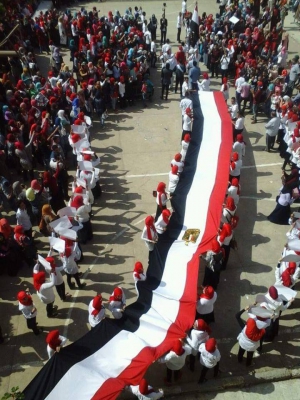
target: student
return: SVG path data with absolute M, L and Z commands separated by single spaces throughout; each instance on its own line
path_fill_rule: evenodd
M 200 356 L 200 362 L 203 367 L 197 384 L 202 384 L 207 381 L 206 376 L 208 370 L 214 368 L 214 377 L 217 377 L 219 370 L 219 362 L 221 358 L 220 352 L 217 347 L 217 343 L 214 338 L 210 338 L 204 343 L 200 344 L 199 348 Z
M 191 354 L 189 359 L 190 363 L 190 370 L 194 373 L 196 357 L 199 353 L 199 346 L 207 341 L 211 332 L 211 330 L 208 324 L 202 319 L 198 319 L 193 323 L 193 328 L 190 332 L 186 339 L 187 342 L 191 348 L 192 353 Z
M 37 325 L 36 318 L 37 314 L 37 310 L 33 302 L 32 298 L 30 294 L 29 289 L 25 290 L 27 291 L 21 291 L 17 294 L 17 298 L 19 302 L 19 309 L 22 313 L 26 320 L 28 329 L 31 329 L 35 335 L 38 335 L 43 331 L 42 328 L 38 328 Z
M 103 299 L 101 294 L 99 294 L 96 296 L 90 301 L 88 309 L 89 313 L 89 317 L 88 321 L 91 326 L 91 328 L 93 328 L 99 324 L 105 317 L 105 309 L 103 305 Z
M 46 338 L 47 348 L 48 358 L 50 359 L 54 354 L 56 352 L 58 353 L 65 344 L 68 339 L 65 337 L 60 335 L 58 330 L 53 330 L 48 333 L 48 334 Z

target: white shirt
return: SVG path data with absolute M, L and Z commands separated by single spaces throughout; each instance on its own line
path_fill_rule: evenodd
M 230 175 L 236 177 L 240 175 L 240 173 L 242 165 L 242 160 L 238 160 L 233 162 L 234 163 L 234 167 L 233 169 L 230 163 Z
M 185 114 L 186 109 L 189 108 L 192 110 L 193 109 L 193 105 L 192 100 L 187 98 L 183 98 L 180 102 L 179 107 L 180 107 L 182 112 L 182 116 L 186 115 Z
M 36 317 L 37 313 L 37 311 L 35 305 L 33 304 L 29 306 L 26 306 L 22 304 L 19 302 L 19 309 L 22 313 L 23 315 L 26 319 L 30 319 Z M 35 312 L 33 314 L 32 311 L 34 308 L 35 310 Z
M 198 90 L 203 91 L 210 91 L 210 79 L 204 79 L 200 82 L 198 82 Z
M 179 176 L 172 173 L 172 171 L 170 171 L 169 174 L 169 180 L 168 191 L 171 193 L 173 193 L 175 190 L 179 180 Z
M 200 356 L 200 363 L 208 368 L 212 368 L 216 366 L 219 361 L 220 361 L 221 357 L 219 350 L 217 349 L 212 353 L 208 352 L 205 347 L 205 343 L 203 343 L 199 346 Z
M 89 304 L 88 310 L 89 312 L 89 325 L 90 323 L 91 327 L 94 327 L 101 322 L 101 321 L 105 316 L 105 309 L 103 306 L 97 315 L 93 315 L 92 312 L 95 310 L 93 306 L 93 300 L 94 300 L 93 298 Z
M 182 26 L 183 21 L 182 16 L 178 15 L 177 18 L 177 28 L 181 28 Z
M 237 118 L 238 106 L 237 104 L 232 104 L 234 105 L 229 106 L 229 110 L 231 115 L 231 119 L 235 119 Z
M 185 364 L 185 360 L 188 354 L 189 356 L 192 352 L 190 346 L 186 345 L 183 345 L 184 350 L 185 350 L 183 354 L 179 356 L 173 351 L 171 351 L 164 356 L 159 359 L 159 362 L 164 363 L 166 363 L 167 368 L 171 369 L 172 370 L 179 370 L 183 368 Z
M 156 45 L 154 41 L 152 41 L 151 44 L 151 52 L 157 53 L 156 52 Z
M 185 142 L 183 139 L 181 143 L 182 144 L 182 148 L 180 153 L 182 156 L 181 160 L 184 162 L 185 160 L 186 154 L 189 146 L 189 142 Z
M 188 335 L 186 339 L 187 341 L 192 350 L 192 354 L 195 355 L 198 353 L 200 344 L 205 343 L 209 338 L 208 332 L 195 329 L 192 329 L 189 336 Z
M 159 399 L 164 396 L 164 393 L 161 388 L 158 392 L 154 391 L 146 395 L 141 394 L 139 390 L 139 385 L 134 386 L 132 385 L 130 386 L 128 386 L 128 391 L 129 390 L 140 400 L 155 399 Z M 148 390 L 152 390 L 152 386 L 148 385 Z
M 21 225 L 23 227 L 24 231 L 26 231 L 32 228 L 32 225 L 30 219 L 28 215 L 27 210 L 22 210 L 19 208 L 16 213 L 17 225 Z
M 187 5 L 186 1 L 183 1 L 182 4 L 182 14 L 184 15 L 186 13 L 187 9 Z
M 212 311 L 213 313 L 214 305 L 215 301 L 216 303 L 217 298 L 217 294 L 215 291 L 212 299 L 200 298 L 198 299 L 196 307 L 199 314 L 210 314 Z
M 185 114 L 183 117 L 183 130 L 191 132 L 192 128 L 192 120 L 188 114 Z
M 243 141 L 242 143 L 237 141 L 235 143 L 234 141 L 233 148 L 233 152 L 237 152 L 239 155 L 239 159 L 242 159 L 243 156 L 245 156 L 245 144 Z
M 235 84 L 236 90 L 237 93 L 241 93 L 241 85 L 245 82 L 245 78 L 244 77 L 240 77 L 236 80 Z
M 239 130 L 244 129 L 244 119 L 245 118 L 241 117 L 237 119 L 235 123 L 235 129 Z
M 168 224 L 168 223 L 165 222 L 163 218 L 163 217 L 162 213 L 158 218 L 156 222 L 155 223 L 155 227 L 158 234 L 163 234 L 166 229 L 166 228 Z

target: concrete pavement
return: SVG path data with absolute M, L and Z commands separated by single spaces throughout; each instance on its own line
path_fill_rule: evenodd
M 147 251 L 140 239 L 144 216 L 155 212 L 155 202 L 151 194 L 161 179 L 167 181 L 170 161 L 178 150 L 181 131 L 181 122 L 178 94 L 171 93 L 168 101 L 161 101 L 159 71 L 151 70 L 151 77 L 156 85 L 153 103 L 144 110 L 141 104 L 109 116 L 104 129 L 100 131 L 97 118 L 94 123 L 92 148 L 102 157 L 101 171 L 103 195 L 93 208 L 95 237 L 93 245 L 84 246 L 85 261 L 80 265 L 88 286 L 82 291 L 73 291 L 72 301 L 68 304 L 57 301 L 60 311 L 59 319 L 48 320 L 45 316 L 44 306 L 33 296 L 38 309 L 38 323 L 48 331 L 57 327 L 73 342 L 88 331 L 87 316 L 87 305 L 92 297 L 100 291 L 106 300 L 116 284 L 125 288 L 128 304 L 136 300 L 136 294 L 132 278 L 132 271 L 135 260 L 141 260 L 147 266 Z M 254 301 L 256 294 L 265 292 L 274 281 L 274 270 L 285 240 L 286 227 L 271 224 L 265 219 L 275 205 L 275 198 L 280 185 L 280 168 L 282 161 L 277 153 L 264 153 L 264 130 L 265 116 L 258 116 L 259 124 L 250 125 L 250 116 L 246 116 L 246 137 L 247 147 L 242 174 L 242 197 L 238 210 L 240 223 L 236 233 L 239 249 L 231 254 L 227 270 L 222 273 L 215 310 L 216 322 L 212 327 L 214 336 L 218 339 L 222 358 L 221 363 L 222 377 L 210 384 L 219 390 L 235 386 L 246 385 L 250 378 L 255 379 L 251 383 L 289 378 L 291 371 L 297 371 L 300 356 L 298 341 L 299 299 L 282 317 L 280 335 L 274 343 L 264 345 L 264 354 L 256 360 L 250 369 L 238 364 L 236 358 L 239 327 L 233 316 L 242 307 Z M 0 348 L 0 372 L 1 380 L 0 395 L 13 386 L 25 387 L 41 368 L 46 359 L 45 334 L 36 337 L 27 330 L 24 318 L 19 315 L 15 298 L 17 292 L 28 286 L 32 288 L 31 271 L 23 268 L 16 278 L 1 276 L 0 283 L 1 301 L 0 305 L 2 330 L 10 337 Z M 198 386 L 192 384 L 198 380 L 200 365 L 193 374 L 185 367 L 181 384 L 168 390 L 174 398 L 183 398 L 182 390 L 198 390 Z M 167 1 L 166 16 L 169 22 L 168 35 L 176 52 L 176 17 L 181 8 L 181 0 Z M 118 10 L 122 13 L 129 5 L 133 7 L 137 3 L 125 2 L 85 3 L 85 7 L 90 11 L 94 5 L 105 14 L 110 10 Z M 290 14 L 286 19 L 286 26 L 291 38 L 289 51 L 291 55 L 296 54 L 299 48 L 299 28 L 292 24 L 293 19 Z M 164 366 L 153 364 L 147 373 L 150 382 L 159 387 L 163 386 Z M 154 12 L 159 19 L 163 2 L 152 1 L 137 2 L 149 16 Z M 217 3 L 204 0 L 199 5 L 199 12 L 217 12 Z M 45 54 L 39 57 L 43 69 L 48 68 L 49 60 Z M 221 85 L 220 80 L 212 80 L 211 88 L 218 91 Z M 47 250 L 46 241 L 41 237 L 42 243 L 39 247 L 42 256 Z M 192 11 L 193 5 L 188 2 L 188 8 Z M 122 398 L 131 397 L 123 393 Z M 209 388 L 205 385 L 201 391 Z

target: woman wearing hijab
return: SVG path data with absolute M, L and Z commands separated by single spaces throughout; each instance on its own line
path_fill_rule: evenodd
M 158 234 L 162 234 L 166 231 L 172 214 L 171 213 L 168 209 L 164 209 L 159 217 L 155 223 L 155 228 Z
M 237 206 L 239 202 L 241 188 L 239 182 L 240 181 L 236 178 L 233 178 L 227 190 L 227 195 L 233 198 L 234 200 L 235 206 Z
M 21 142 L 17 141 L 16 143 L 15 141 L 15 154 L 19 160 L 20 169 L 22 172 L 24 182 L 28 180 L 27 172 L 29 172 L 29 175 L 32 180 L 34 178 L 34 174 L 32 162 L 32 151 L 31 146 L 35 135 L 32 135 L 29 142 L 26 146 Z
M 58 330 L 53 330 L 48 333 L 48 334 L 46 338 L 47 348 L 48 357 L 49 359 L 53 356 L 55 352 L 59 352 L 60 350 L 65 344 L 68 339 L 65 337 L 60 335 Z
M 73 276 L 79 289 L 83 289 L 86 285 L 86 283 L 81 283 L 80 279 L 78 266 L 76 260 L 79 259 L 77 249 L 78 245 L 76 241 L 75 247 L 70 246 L 73 242 L 65 238 L 66 243 L 65 248 L 65 252 L 60 254 L 60 260 L 62 261 L 64 272 L 66 273 L 67 277 L 67 283 L 70 289 L 74 289 L 74 283 L 72 283 L 72 278 Z M 62 236 L 61 239 L 64 239 Z
M 158 237 L 154 224 L 154 218 L 151 216 L 147 216 L 145 220 L 145 224 L 141 237 L 145 242 L 145 245 L 148 247 L 149 251 L 153 251 L 155 243 L 157 242 L 158 238 Z
M 203 75 L 203 80 L 200 82 L 198 82 L 198 90 L 201 91 L 210 91 L 210 80 L 208 74 L 209 73 L 204 72 Z
M 294 202 L 293 192 L 292 194 L 293 189 L 293 185 L 284 185 L 276 199 L 277 203 L 275 208 L 272 212 L 267 218 L 269 221 L 275 224 L 284 225 L 289 225 L 289 220 L 291 212 L 291 209 L 290 205 Z
M 226 222 L 227 223 L 223 223 L 222 230 L 221 228 L 218 236 L 217 239 L 221 246 L 224 251 L 224 258 L 222 264 L 222 270 L 226 269 L 230 254 L 231 245 L 230 244 L 233 237 L 233 232 L 232 227 L 230 223 Z
M 138 399 L 142 400 L 151 399 L 159 399 L 163 397 L 164 393 L 162 389 L 155 390 L 151 385 L 150 386 L 146 380 L 147 379 L 142 379 L 140 383 L 140 384 L 135 386 L 131 385 L 127 387 L 130 392 L 135 395 Z
M 109 312 L 110 310 L 112 314 L 115 319 L 121 319 L 123 315 L 123 312 L 126 306 L 126 298 L 123 289 L 120 287 L 116 287 L 113 291 L 113 292 L 109 299 L 108 306 Z
M 232 197 L 228 196 L 226 199 L 226 203 L 223 206 L 223 211 L 221 221 L 223 223 L 231 223 L 232 218 L 235 214 L 237 208 L 235 205 L 234 199 Z
M 239 342 L 238 361 L 240 363 L 242 363 L 244 353 L 247 352 L 247 357 L 246 366 L 250 366 L 252 362 L 254 351 L 258 349 L 260 345 L 260 341 L 263 337 L 265 333 L 265 328 L 259 329 L 256 322 L 253 318 L 249 318 L 246 323 L 245 327 L 243 327 L 243 322 L 240 323 L 241 319 L 238 317 L 239 322 L 243 329 L 237 338 Z
M 200 256 L 205 262 L 205 267 L 204 278 L 202 284 L 203 287 L 208 286 L 212 286 L 215 291 L 216 291 L 219 283 L 221 270 L 222 268 L 222 264 L 225 252 L 224 251 L 215 237 L 211 242 L 210 249 L 204 254 Z
M 65 207 L 64 196 L 63 191 L 59 189 L 59 187 L 57 181 L 57 177 L 59 174 L 59 169 L 56 171 L 53 176 L 49 171 L 42 172 L 42 176 L 43 182 L 43 186 L 48 190 L 50 198 L 50 203 L 51 207 L 55 214 L 56 213 L 60 210 L 60 209 Z
M 181 340 L 177 339 L 174 343 L 172 348 L 167 354 L 157 360 L 160 363 L 166 363 L 167 369 L 167 376 L 164 381 L 167 386 L 170 386 L 172 383 L 173 370 L 174 372 L 174 377 L 175 383 L 181 378 L 182 374 L 181 370 L 185 364 L 186 357 L 191 354 L 192 350 L 187 344 L 182 344 Z
M 156 196 L 157 209 L 155 219 L 156 222 L 158 218 L 164 209 L 166 209 L 166 204 L 168 200 L 167 194 L 166 191 L 166 184 L 162 182 L 160 182 L 157 187 Z
M 53 305 L 54 304 L 55 296 L 53 289 L 55 285 L 55 273 L 51 271 L 50 278 L 50 282 L 46 283 L 46 279 L 45 272 L 38 272 L 33 275 L 33 285 L 37 292 L 37 295 L 40 299 L 42 303 L 46 304 L 46 310 L 48 319 L 49 318 L 55 317 L 57 314 Z
M 92 328 L 93 328 L 99 324 L 105 317 L 105 309 L 103 305 L 103 299 L 101 293 L 93 298 L 89 304 L 88 310 L 89 312 L 89 320 L 88 320 L 91 327 Z
M 217 294 L 214 290 L 212 286 L 207 286 L 203 288 L 203 292 L 198 298 L 196 305 L 196 318 L 199 319 L 203 319 L 206 323 L 211 324 L 209 323 L 215 322 L 214 311 L 214 303 L 216 302 L 217 298 Z
M 7 219 L 3 218 L 1 219 L 0 220 L 0 234 L 1 232 L 4 236 L 5 240 L 7 240 L 11 239 L 12 235 L 12 229 Z
M 40 232 L 46 236 L 51 236 L 52 232 L 52 229 L 50 225 L 48 225 L 58 217 L 53 214 L 53 213 L 50 205 L 46 204 L 42 206 L 42 216 L 40 221 L 39 228 Z
M 35 263 L 35 261 L 37 257 L 37 250 L 31 238 L 24 233 L 24 229 L 21 225 L 17 225 L 14 229 L 14 239 L 18 246 L 18 248 L 24 258 L 24 260 L 28 265 L 29 267 L 33 267 Z
M 289 288 L 293 289 L 294 286 L 300 275 L 300 269 L 296 262 L 290 262 L 286 263 L 285 262 L 281 263 L 277 263 L 279 264 L 275 270 L 275 276 L 276 282 L 274 282 L 278 285 L 282 285 Z M 1 224 L 1 219 L 0 222 Z
M 272 318 L 270 326 L 266 328 L 266 333 L 264 341 L 273 341 L 276 336 L 278 336 L 279 326 L 279 320 L 281 313 L 287 309 L 291 305 L 294 300 L 294 298 L 291 299 L 284 305 L 282 300 L 279 297 L 276 287 L 272 286 L 268 289 L 268 293 L 265 296 L 265 300 L 259 305 L 264 308 L 274 313 Z
M 52 57 L 53 61 L 53 66 L 57 71 L 58 73 L 61 70 L 62 58 L 58 47 L 55 47 L 53 51 Z
M 143 264 L 141 262 L 137 261 L 135 264 L 133 273 L 133 277 L 136 287 L 137 282 L 141 281 L 145 281 L 146 279 L 146 275 L 144 272 Z
M 202 319 L 198 319 L 193 323 L 193 328 L 190 332 L 186 339 L 187 342 L 191 348 L 192 352 L 189 359 L 190 363 L 189 362 L 190 370 L 194 373 L 196 357 L 199 353 L 199 346 L 203 343 L 205 343 L 209 338 L 210 333 L 211 335 L 211 330 L 208 324 Z
M 208 380 L 205 378 L 208 371 L 210 369 L 214 368 L 214 377 L 217 377 L 219 370 L 219 362 L 221 358 L 220 352 L 219 351 L 217 347 L 217 343 L 215 339 L 214 338 L 210 338 L 204 343 L 200 344 L 199 348 L 200 356 L 200 364 L 204 366 L 203 367 L 201 373 L 198 383 L 199 384 L 205 383 Z
M 35 335 L 38 335 L 43 331 L 42 328 L 38 328 L 37 325 L 36 318 L 37 314 L 37 310 L 34 304 L 31 296 L 28 289 L 26 291 L 22 291 L 18 292 L 17 297 L 17 298 L 19 302 L 19 311 L 21 311 L 26 320 L 28 329 L 31 329 Z
M 77 208 L 76 209 L 76 213 L 75 218 L 78 222 L 82 224 L 84 226 L 78 232 L 79 239 L 81 243 L 86 244 L 86 242 L 92 240 L 93 236 L 93 232 L 92 225 L 90 220 L 91 206 L 88 202 L 86 198 L 84 202 L 83 196 L 79 195 L 77 195 L 73 200 L 71 203 L 71 207 Z
M 228 78 L 224 77 L 223 76 L 222 83 L 220 91 L 223 93 L 224 99 L 227 105 L 227 102 L 229 98 L 229 85 L 227 81 L 227 79 Z

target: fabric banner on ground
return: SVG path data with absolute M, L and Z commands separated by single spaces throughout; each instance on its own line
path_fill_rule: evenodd
M 201 92 L 199 96 L 194 95 L 194 119 L 191 143 L 188 150 L 184 169 L 172 200 L 173 213 L 168 229 L 160 238 L 154 250 L 149 253 L 149 262 L 146 281 L 137 283 L 139 294 L 136 302 L 127 307 L 121 320 L 105 319 L 97 326 L 83 337 L 54 355 L 24 391 L 26 400 L 47 399 L 56 400 L 73 398 L 78 399 L 108 400 L 115 399 L 126 384 L 138 385 L 150 365 L 172 347 L 175 339 L 182 338 L 194 322 L 196 304 L 199 261 L 199 254 L 208 249 L 211 241 L 217 234 L 222 210 L 222 205 L 228 182 L 229 162 L 232 143 L 232 126 L 222 93 Z M 182 238 L 187 229 L 199 229 L 200 233 L 195 244 L 186 244 Z

